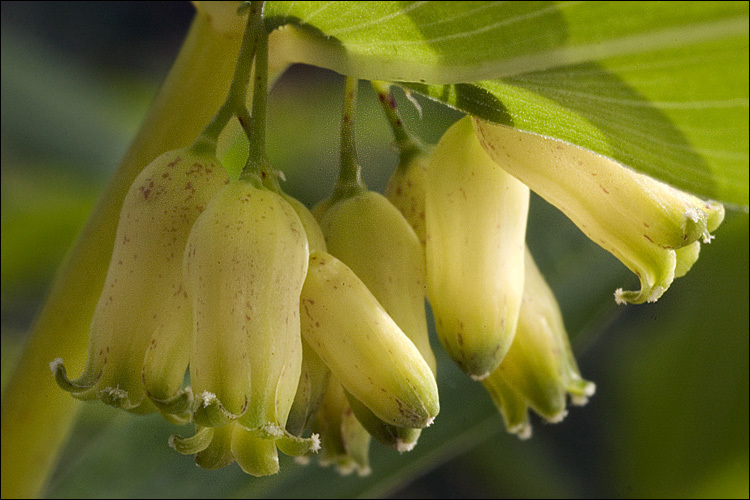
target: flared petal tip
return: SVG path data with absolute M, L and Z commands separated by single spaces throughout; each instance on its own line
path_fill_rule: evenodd
M 106 387 L 99 392 L 99 397 L 104 403 L 114 407 L 126 410 L 135 410 L 140 407 L 142 401 L 131 401 L 130 392 L 119 387 Z
M 59 387 L 77 397 L 81 397 L 85 394 L 90 400 L 96 396 L 89 394 L 92 388 L 95 384 L 95 381 L 89 381 L 89 383 L 82 383 L 78 380 L 71 380 L 68 378 L 66 369 L 64 365 L 63 359 L 58 357 L 49 363 L 49 366 L 56 381 Z
M 317 453 L 321 448 L 321 442 L 319 434 L 315 433 L 313 433 L 310 438 L 312 442 L 310 449 L 311 453 Z
M 193 418 L 196 423 L 205 427 L 221 427 L 236 419 L 242 415 L 236 415 L 227 410 L 219 399 L 216 394 L 209 391 L 204 391 L 195 399 L 199 403 L 193 414 Z
M 189 423 L 192 419 L 192 414 L 194 403 L 192 388 L 188 385 L 185 389 L 181 389 L 172 396 L 165 399 L 161 399 L 148 392 L 147 395 L 156 407 L 168 421 L 176 425 L 181 425 Z
M 507 430 L 510 434 L 515 434 L 519 439 L 524 440 L 528 440 L 532 435 L 532 427 L 528 421 L 524 421 L 513 426 L 508 427 Z
M 275 424 L 268 422 L 270 423 L 263 424 L 260 428 L 260 433 L 263 438 L 268 439 L 272 439 L 274 440 L 279 439 L 285 435 L 284 430 L 279 426 Z
M 626 292 L 621 288 L 618 288 L 614 293 L 615 300 L 616 304 L 620 305 L 624 305 L 628 303 L 627 302 L 624 297 L 623 297 Z
M 491 373 L 492 372 L 486 372 L 488 373 L 478 374 L 480 375 L 473 374 L 469 374 L 472 379 L 476 381 L 481 381 L 487 378 Z
M 372 469 L 368 466 L 358 466 L 357 469 L 357 473 L 359 477 L 365 477 L 370 475 L 372 471 Z
M 547 422 L 549 423 L 553 423 L 554 424 L 562 422 L 568 414 L 568 410 L 562 410 L 557 413 L 552 415 L 549 417 L 545 417 Z
M 199 453 L 209 447 L 214 435 L 214 429 L 209 427 L 197 428 L 195 435 L 186 438 L 176 435 L 170 435 L 167 442 L 168 446 L 183 455 L 190 455 Z
M 331 465 L 335 466 L 337 472 L 342 476 L 348 476 L 356 471 L 359 477 L 365 477 L 370 475 L 372 471 L 369 465 L 363 465 L 358 463 L 349 457 L 335 457 L 333 458 L 321 458 L 318 463 L 323 467 L 327 467 Z
M 634 304 L 641 304 L 645 302 L 652 303 L 656 302 L 664 293 L 666 291 L 666 287 L 660 286 L 655 286 L 649 290 L 631 291 L 625 291 L 621 288 L 619 288 L 614 292 L 615 302 L 619 305 L 624 305 L 629 303 Z
M 49 366 L 51 370 L 53 375 L 57 376 L 58 372 L 60 369 L 64 369 L 64 366 L 63 359 L 58 357 L 49 363 Z
M 411 451 L 416 446 L 417 442 L 415 441 L 410 442 L 406 442 L 400 439 L 397 439 L 396 444 L 396 450 L 400 453 Z
M 587 404 L 589 400 L 596 392 L 596 386 L 593 382 L 589 382 L 581 379 L 582 380 L 575 381 L 573 387 L 569 388 L 570 398 L 571 403 L 576 406 L 583 406 Z
M 310 454 L 317 453 L 321 448 L 321 443 L 319 434 L 314 433 L 308 438 L 303 438 L 292 434 L 286 431 L 280 426 L 269 422 L 258 429 L 256 433 L 260 438 L 273 440 L 281 451 L 287 455 L 295 457 L 300 456 L 309 456 Z

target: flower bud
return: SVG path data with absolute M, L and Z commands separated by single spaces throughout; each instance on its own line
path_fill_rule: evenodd
M 321 221 L 329 252 L 348 266 L 367 287 L 384 309 L 418 349 L 434 374 L 436 369 L 436 364 L 429 340 L 424 301 L 425 292 L 424 277 L 424 255 L 423 248 L 414 231 L 400 212 L 381 194 L 371 191 L 365 191 L 339 201 L 329 207 Z M 397 428 L 380 420 L 363 404 L 357 401 L 349 394 L 350 404 L 358 419 L 371 434 L 382 443 L 402 451 L 412 449 L 420 433 L 415 429 Z
M 445 349 L 464 372 L 479 380 L 487 376 L 498 367 L 513 341 L 523 291 L 524 273 L 524 245 L 529 202 L 529 189 L 502 169 L 487 155 L 474 134 L 471 118 L 467 116 L 453 125 L 443 136 L 430 157 L 426 188 L 426 221 L 427 235 L 426 252 L 428 295 L 434 314 L 437 332 Z
M 189 418 L 190 392 L 181 389 L 189 357 L 191 309 L 182 274 L 182 256 L 191 227 L 211 198 L 228 180 L 225 170 L 214 156 L 191 149 L 172 150 L 160 156 L 143 169 L 130 187 L 122 207 L 111 261 L 104 287 L 92 320 L 88 362 L 84 372 L 77 380 L 68 381 L 61 361 L 54 363 L 53 369 L 61 386 L 80 399 L 101 399 L 110 404 L 138 413 L 154 412 L 154 407 L 145 397 L 150 396 L 159 409 L 169 418 L 179 422 Z
M 324 361 L 343 387 L 368 407 L 381 419 L 395 426 L 419 428 L 429 425 L 439 410 L 437 387 L 433 373 L 418 350 L 387 313 L 360 279 L 343 263 L 331 255 L 321 252 L 313 252 L 310 257 L 310 265 L 302 292 L 302 331 L 306 339 Z
M 712 239 L 711 234 L 723 221 L 724 209 L 720 203 L 707 202 L 630 169 L 611 159 L 564 142 L 475 119 L 475 127 L 483 147 L 498 164 L 562 211 L 592 240 L 613 254 L 640 278 L 640 291 L 615 291 L 615 298 L 618 303 L 633 303 L 654 302 L 666 291 L 674 279 L 685 274 L 698 257 L 699 239 L 706 243 Z

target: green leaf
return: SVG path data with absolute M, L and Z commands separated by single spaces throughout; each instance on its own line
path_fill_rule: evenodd
M 507 73 L 506 61 L 526 57 L 537 52 L 536 46 L 518 42 L 527 37 L 529 24 L 538 22 L 557 27 L 543 34 L 537 41 L 545 48 L 555 47 L 563 41 L 564 29 L 561 15 L 551 2 L 386 2 L 267 2 L 264 13 L 267 27 L 272 29 L 288 23 L 301 28 L 294 36 L 317 46 L 317 50 L 303 50 L 298 60 L 371 80 L 394 80 L 439 83 L 449 83 L 495 77 Z
M 748 4 L 743 2 L 569 2 L 557 4 L 542 2 L 371 2 L 352 4 L 334 2 L 269 2 L 265 8 L 269 29 L 291 22 L 278 36 L 280 51 L 294 62 L 305 62 L 363 78 L 395 81 L 470 114 L 582 146 L 689 192 L 738 206 L 748 206 Z

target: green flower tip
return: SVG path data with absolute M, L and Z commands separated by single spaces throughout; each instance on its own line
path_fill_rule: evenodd
M 309 438 L 302 438 L 291 435 L 278 425 L 270 422 L 253 429 L 248 429 L 242 426 L 236 421 L 232 421 L 225 425 L 218 427 L 204 427 L 197 424 L 195 435 L 186 438 L 175 435 L 169 436 L 168 445 L 180 453 L 187 455 L 194 454 L 197 465 L 207 469 L 216 469 L 224 467 L 236 461 L 245 472 L 255 476 L 264 476 L 277 473 L 279 466 L 277 448 L 288 455 L 298 457 L 317 453 L 320 449 L 320 440 L 318 435 L 314 434 Z
M 526 248 L 525 257 L 526 277 L 516 336 L 508 353 L 498 368 L 483 383 L 504 418 L 508 432 L 516 434 L 522 439 L 530 436 L 531 428 L 528 419 L 528 408 L 532 409 L 549 423 L 560 423 L 567 415 L 566 400 L 569 395 L 571 404 L 578 406 L 585 404 L 595 391 L 595 384 L 584 380 L 581 376 L 570 347 L 560 310 L 554 295 L 535 264 L 530 252 Z
M 342 476 L 348 476 L 355 472 L 356 472 L 359 477 L 365 477 L 370 475 L 372 471 L 371 466 L 361 464 L 354 459 L 348 456 L 334 456 L 336 457 L 321 458 L 319 461 L 319 465 L 323 467 L 334 466 L 337 472 Z
M 522 440 L 527 440 L 531 438 L 532 434 L 532 427 L 528 420 L 506 428 L 508 433 L 517 435 L 518 438 Z
M 78 380 L 73 381 L 68 378 L 66 369 L 64 365 L 63 359 L 58 357 L 53 360 L 49 365 L 58 385 L 64 390 L 77 397 L 91 389 L 95 384 L 98 379 L 98 377 L 94 380 L 87 380 L 85 383 Z
M 247 399 L 240 414 L 234 414 L 226 409 L 215 393 L 208 391 L 204 391 L 199 397 L 197 406 L 193 416 L 195 422 L 201 425 L 209 427 L 221 427 L 238 418 L 242 415 L 247 407 Z
M 417 443 L 416 441 L 410 442 L 406 442 L 400 439 L 396 439 L 396 450 L 400 453 L 411 451 L 415 447 Z
M 168 445 L 176 451 L 186 455 L 199 453 L 205 450 L 212 442 L 214 435 L 214 427 L 200 427 L 194 435 L 188 438 L 184 438 L 176 435 L 171 435 L 168 439 Z
M 588 402 L 590 397 L 594 395 L 596 391 L 596 385 L 592 382 L 578 378 L 570 382 L 567 389 L 570 397 L 571 403 L 576 406 L 585 406 Z

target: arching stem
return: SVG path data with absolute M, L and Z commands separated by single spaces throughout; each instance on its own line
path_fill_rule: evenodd
M 359 164 L 356 150 L 355 129 L 355 117 L 358 87 L 358 79 L 350 77 L 346 77 L 341 129 L 341 159 L 339 176 L 331 198 L 332 203 L 350 197 L 367 190 L 366 186 L 361 176 L 361 168 Z
M 399 112 L 398 111 L 395 99 L 388 83 L 379 81 L 372 81 L 371 83 L 378 96 L 379 101 L 393 132 L 396 145 L 399 151 L 399 168 L 406 168 L 411 158 L 418 154 L 424 153 L 424 146 L 419 139 L 409 133 L 405 128 Z
M 220 134 L 233 116 L 238 116 L 242 122 L 243 114 L 246 114 L 245 102 L 258 39 L 261 33 L 265 35 L 265 31 L 262 22 L 262 15 L 263 1 L 254 1 L 250 3 L 248 19 L 230 88 L 226 99 L 212 120 L 205 128 L 195 143 L 196 148 L 212 144 L 214 148 Z
M 267 158 L 265 146 L 267 97 L 268 89 L 268 34 L 262 29 L 258 34 L 256 45 L 255 64 L 255 72 L 252 109 L 252 115 L 245 118 L 250 120 L 249 127 L 244 127 L 249 141 L 249 154 L 247 160 L 239 179 L 250 180 L 256 178 L 261 181 L 266 177 L 276 177 L 271 170 Z M 271 182 L 271 187 L 275 186 Z

